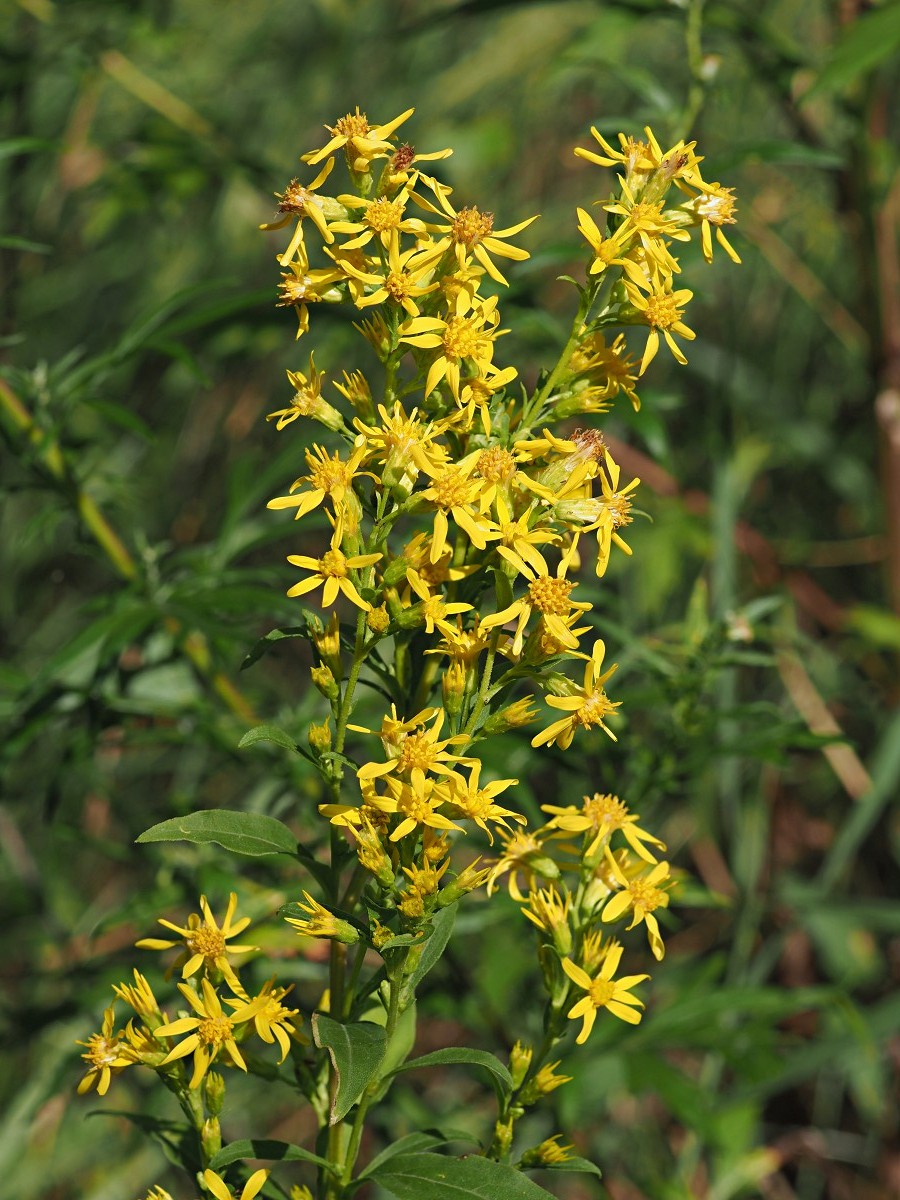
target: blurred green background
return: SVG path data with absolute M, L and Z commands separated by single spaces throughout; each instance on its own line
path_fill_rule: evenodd
M 643 520 L 595 596 L 594 622 L 610 646 L 627 723 L 620 741 L 531 760 L 528 743 L 486 747 L 488 770 L 522 776 L 521 805 L 615 790 L 669 843 L 685 878 L 644 1023 L 634 1031 L 602 1022 L 588 1046 L 562 1063 L 576 1079 L 532 1118 L 534 1142 L 560 1129 L 604 1170 L 603 1184 L 560 1173 L 541 1181 L 561 1197 L 885 1200 L 900 1193 L 897 1096 L 900 950 L 897 667 L 900 639 L 900 359 L 898 113 L 900 6 L 844 0 L 567 0 L 561 2 L 330 0 L 18 0 L 0 14 L 0 280 L 0 622 L 2 1002 L 0 1013 L 0 1175 L 4 1200 L 130 1200 L 156 1182 L 190 1195 L 121 1111 L 170 1113 L 140 1078 L 123 1077 L 104 1100 L 75 1098 L 79 1047 L 133 963 L 160 977 L 130 946 L 163 914 L 183 918 L 204 890 L 218 912 L 232 884 L 307 1009 L 322 973 L 267 917 L 307 881 L 208 847 L 131 845 L 151 823 L 201 807 L 236 807 L 274 814 L 316 834 L 317 782 L 274 751 L 235 749 L 245 729 L 265 718 L 303 736 L 318 711 L 296 641 L 242 672 L 242 659 L 267 629 L 297 620 L 285 591 L 292 530 L 263 506 L 302 470 L 303 430 L 278 434 L 262 417 L 287 399 L 284 368 L 302 369 L 311 345 L 332 377 L 361 364 L 350 312 L 324 309 L 298 349 L 292 316 L 274 308 L 277 242 L 256 230 L 327 124 L 358 104 L 377 122 L 417 106 L 403 131 L 420 149 L 456 148 L 440 171 L 460 201 L 493 210 L 501 227 L 541 212 L 504 302 L 504 358 L 531 379 L 567 333 L 574 297 L 555 277 L 580 268 L 573 207 L 605 196 L 612 180 L 571 154 L 594 123 L 607 137 L 651 125 L 662 143 L 696 135 L 706 177 L 738 187 L 740 267 L 685 259 L 696 339 L 684 369 L 660 356 L 642 388 L 643 410 L 602 419 L 627 473 L 642 475 Z M 466 1040 L 498 1051 L 535 1034 L 540 1001 L 531 937 L 511 903 L 471 904 L 421 1006 L 421 1050 Z M 378 1121 L 384 1137 L 439 1120 L 488 1131 L 491 1104 L 475 1083 L 437 1072 L 397 1087 Z M 310 1124 L 276 1090 L 230 1089 L 225 1134 L 309 1138 Z

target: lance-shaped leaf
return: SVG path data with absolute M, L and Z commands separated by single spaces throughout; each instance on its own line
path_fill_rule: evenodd
M 399 1200 L 479 1200 L 547 1200 L 551 1195 L 515 1168 L 478 1156 L 455 1158 L 428 1151 L 393 1156 L 369 1175 Z
M 297 856 L 297 839 L 283 823 L 274 818 L 260 814 L 213 809 L 199 811 L 159 823 L 142 833 L 136 840 L 140 843 L 155 842 L 186 841 L 198 844 L 216 843 L 233 852 L 253 857 L 282 853 Z
M 209 1164 L 212 1169 L 217 1171 L 235 1162 L 248 1159 L 309 1162 L 329 1170 L 335 1170 L 335 1165 L 300 1146 L 282 1141 L 270 1139 L 242 1139 L 230 1143 L 215 1155 Z
M 376 1024 L 364 1022 L 342 1024 L 323 1014 L 312 1015 L 312 1030 L 316 1045 L 327 1050 L 338 1078 L 331 1105 L 331 1124 L 337 1124 L 360 1098 L 366 1087 L 376 1075 L 384 1058 L 387 1042 L 385 1030 Z
M 513 1081 L 508 1069 L 502 1062 L 489 1052 L 465 1047 L 451 1047 L 434 1052 L 406 1062 L 394 1069 L 394 1074 L 419 1068 L 450 1065 L 466 1065 L 475 1066 L 487 1071 L 496 1090 L 501 1098 L 512 1091 Z

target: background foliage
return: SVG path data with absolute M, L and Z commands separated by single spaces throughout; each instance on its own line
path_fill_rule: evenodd
M 604 1169 L 603 1185 L 557 1174 L 545 1185 L 569 1196 L 738 1198 L 883 1200 L 900 1189 L 897 1095 L 900 947 L 898 868 L 900 509 L 897 91 L 900 5 L 794 0 L 479 2 L 84 0 L 20 0 L 0 17 L 2 230 L 0 541 L 3 974 L 0 1170 L 8 1200 L 128 1197 L 163 1179 L 164 1164 L 121 1114 L 151 1103 L 129 1079 L 102 1102 L 75 1101 L 78 1047 L 155 917 L 227 895 L 236 863 L 217 847 L 133 847 L 133 838 L 155 821 L 203 807 L 239 807 L 305 823 L 318 783 L 273 749 L 236 750 L 245 729 L 267 718 L 303 736 L 315 709 L 292 641 L 242 673 L 242 660 L 267 629 L 295 621 L 282 556 L 296 547 L 264 502 L 300 472 L 303 437 L 279 436 L 261 418 L 284 398 L 283 368 L 298 367 L 290 320 L 274 308 L 275 246 L 255 230 L 323 125 L 357 104 L 381 121 L 414 103 L 420 147 L 457 146 L 443 173 L 461 200 L 494 209 L 502 226 L 541 211 L 503 313 L 515 331 L 504 352 L 534 373 L 571 319 L 569 292 L 554 280 L 577 256 L 573 208 L 597 182 L 570 152 L 593 122 L 607 135 L 652 124 L 663 143 L 690 131 L 707 158 L 704 174 L 738 186 L 742 269 L 692 267 L 694 343 L 688 368 L 657 366 L 640 415 L 609 422 L 620 460 L 645 480 L 633 561 L 619 558 L 596 595 L 595 621 L 618 658 L 627 729 L 619 744 L 533 763 L 526 738 L 497 772 L 521 776 L 521 804 L 616 790 L 675 848 L 686 878 L 645 1023 L 597 1033 L 534 1140 L 561 1128 Z M 510 905 L 472 906 L 421 1007 L 420 1053 L 460 1039 L 499 1050 L 534 1033 L 523 1016 L 535 969 L 529 935 Z M 483 1132 L 492 1119 L 486 1094 L 451 1070 L 399 1085 L 381 1119 L 390 1136 L 437 1118 Z M 230 1137 L 266 1132 L 300 1142 L 310 1131 L 273 1090 L 243 1097 L 235 1087 Z M 240 862 L 243 908 L 262 919 L 305 884 Z M 331 374 L 352 368 L 345 326 L 325 309 L 311 336 Z M 321 970 L 313 946 L 280 970 L 313 1003 Z M 257 938 L 294 952 L 273 922 Z M 242 1109 L 251 1105 L 266 1129 L 244 1129 Z

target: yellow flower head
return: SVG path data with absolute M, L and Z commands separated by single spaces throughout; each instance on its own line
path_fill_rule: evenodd
M 570 979 L 587 993 L 568 1012 L 569 1019 L 583 1019 L 583 1024 L 576 1040 L 578 1044 L 584 1043 L 590 1035 L 599 1009 L 605 1008 L 613 1015 L 630 1024 L 639 1024 L 642 1015 L 638 1010 L 643 1008 L 643 1003 L 631 993 L 631 988 L 650 977 L 645 974 L 628 976 L 615 980 L 614 976 L 622 956 L 622 948 L 617 946 L 606 955 L 599 974 L 594 979 L 568 957 L 562 960 L 563 970 Z
M 159 924 L 181 936 L 183 947 L 172 969 L 182 966 L 182 978 L 187 979 L 202 969 L 209 975 L 221 975 L 234 987 L 238 981 L 228 956 L 232 954 L 242 955 L 259 949 L 252 945 L 228 945 L 231 939 L 241 934 L 250 925 L 250 918 L 245 917 L 235 920 L 237 894 L 231 892 L 223 923 L 219 926 L 204 895 L 200 897 L 201 914 L 190 914 L 186 926 L 180 926 L 164 918 L 159 919 Z M 176 941 L 146 937 L 135 944 L 139 949 L 168 950 L 180 944 Z

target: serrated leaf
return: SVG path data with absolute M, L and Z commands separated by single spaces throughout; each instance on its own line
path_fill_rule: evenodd
M 269 742 L 298 753 L 298 746 L 295 740 L 285 731 L 274 725 L 261 725 L 251 729 L 243 735 L 238 744 L 239 749 L 254 745 L 260 742 Z
M 509 1070 L 502 1062 L 489 1052 L 463 1047 L 449 1047 L 406 1062 L 395 1069 L 394 1074 L 409 1070 L 427 1067 L 451 1065 L 466 1065 L 475 1066 L 487 1071 L 499 1095 L 504 1096 L 512 1092 L 513 1082 Z
M 212 1169 L 218 1170 L 235 1162 L 250 1159 L 286 1161 L 302 1161 L 316 1164 L 328 1170 L 335 1170 L 335 1166 L 323 1158 L 297 1145 L 273 1139 L 242 1139 L 230 1143 L 215 1155 L 209 1164 Z
M 384 1058 L 387 1042 L 385 1029 L 370 1022 L 340 1023 L 323 1014 L 315 1013 L 312 1017 L 312 1030 L 316 1045 L 327 1050 L 337 1076 L 337 1084 L 331 1106 L 331 1124 L 339 1123 L 360 1098 L 364 1090 L 376 1075 Z
M 295 856 L 297 852 L 297 840 L 287 827 L 275 818 L 260 814 L 215 809 L 199 811 L 159 823 L 144 832 L 135 840 L 140 843 L 186 841 L 198 844 L 216 843 L 233 852 L 253 857 L 283 853 Z
M 369 1176 L 400 1200 L 479 1200 L 546 1200 L 551 1195 L 521 1172 L 512 1167 L 478 1156 L 455 1158 L 428 1151 L 393 1156 Z

